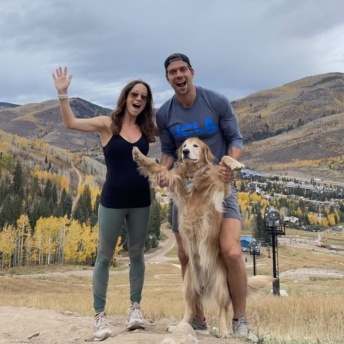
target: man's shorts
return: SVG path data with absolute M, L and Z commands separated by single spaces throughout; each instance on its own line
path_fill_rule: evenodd
M 235 187 L 231 184 L 232 189 L 230 195 L 224 199 L 224 218 L 228 218 L 241 219 L 239 207 L 237 199 Z M 175 232 L 179 232 L 178 225 L 178 213 L 177 208 L 174 203 L 173 205 L 172 214 L 172 231 Z

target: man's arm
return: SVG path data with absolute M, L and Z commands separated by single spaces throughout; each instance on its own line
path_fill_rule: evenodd
M 174 164 L 175 159 L 174 158 L 163 153 L 162 154 L 160 161 L 160 165 L 168 170 L 172 169 L 172 168 Z
M 168 170 L 172 169 L 175 160 L 174 158 L 163 153 L 160 160 L 160 165 Z M 157 178 L 156 180 L 157 184 L 161 187 L 167 187 L 168 185 L 167 179 L 166 178 L 164 174 L 160 174 Z
M 239 161 L 239 160 L 241 156 L 243 151 L 241 151 L 243 150 L 237 147 L 233 146 L 229 149 L 228 154 L 228 155 L 234 159 Z

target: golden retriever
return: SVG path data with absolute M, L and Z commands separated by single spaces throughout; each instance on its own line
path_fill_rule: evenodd
M 226 266 L 220 255 L 219 236 L 223 214 L 223 198 L 230 193 L 230 183 L 224 183 L 220 177 L 220 167 L 213 164 L 214 158 L 209 147 L 198 138 L 188 138 L 179 149 L 177 164 L 175 169 L 167 171 L 153 160 L 143 155 L 138 148 L 133 147 L 133 159 L 137 162 L 140 173 L 151 178 L 157 178 L 160 174 L 164 174 L 168 181 L 168 186 L 178 210 L 179 231 L 182 238 L 184 250 L 189 259 L 184 278 L 183 284 L 184 298 L 186 306 L 183 321 L 191 324 L 193 316 L 196 312 L 195 305 L 200 304 L 203 299 L 215 300 L 219 308 L 219 336 L 228 338 L 227 317 L 228 308 L 231 301 L 227 281 L 227 271 Z M 248 279 L 248 295 L 268 285 L 273 280 L 266 276 L 256 276 Z M 232 170 L 240 170 L 245 166 L 229 156 L 224 156 L 221 161 Z

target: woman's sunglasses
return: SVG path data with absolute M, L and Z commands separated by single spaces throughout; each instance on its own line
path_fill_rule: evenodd
M 130 91 L 129 94 L 133 99 L 135 99 L 139 96 L 140 96 L 142 100 L 147 102 L 148 100 L 149 102 L 149 97 L 148 95 L 144 93 L 140 93 L 137 91 Z

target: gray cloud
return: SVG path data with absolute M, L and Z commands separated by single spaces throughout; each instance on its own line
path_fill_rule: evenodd
M 69 93 L 104 106 L 113 107 L 121 89 L 130 80 L 140 78 L 150 83 L 154 93 L 155 102 L 158 106 L 172 94 L 164 76 L 163 60 L 172 52 L 183 52 L 189 56 L 195 71 L 195 83 L 224 92 L 230 100 L 242 97 L 261 90 L 278 86 L 311 75 L 332 72 L 343 72 L 344 48 L 341 41 L 344 33 L 343 0 L 316 1 L 308 0 L 219 0 L 215 1 L 201 0 L 145 0 L 115 0 L 78 0 L 70 1 L 36 0 L 31 2 L 17 0 L 0 4 L 0 48 L 1 68 L 0 101 L 19 103 L 39 102 L 56 97 L 51 75 L 57 66 L 67 65 L 74 76 Z

